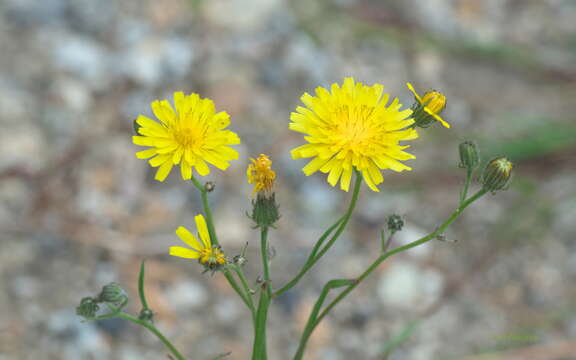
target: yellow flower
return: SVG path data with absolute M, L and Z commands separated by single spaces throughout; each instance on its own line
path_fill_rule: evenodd
M 187 180 L 191 179 L 193 167 L 201 176 L 209 175 L 210 169 L 206 163 L 211 164 L 222 170 L 227 170 L 230 161 L 238 158 L 238 152 L 229 146 L 239 144 L 240 140 L 237 134 L 229 130 L 223 130 L 230 124 L 229 115 L 225 112 L 216 113 L 213 100 L 200 98 L 198 94 L 193 93 L 187 96 L 182 92 L 174 92 L 175 111 L 167 100 L 157 100 L 150 103 L 155 116 L 160 122 L 155 121 L 143 115 L 139 115 L 136 121 L 139 126 L 138 131 L 141 136 L 133 136 L 133 144 L 152 147 L 149 149 L 137 152 L 136 157 L 142 159 L 153 158 L 148 161 L 152 167 L 159 167 L 154 178 L 159 181 L 164 181 L 174 165 L 180 165 L 182 179 Z
M 264 192 L 271 193 L 274 182 L 276 176 L 275 172 L 271 169 L 272 161 L 264 154 L 260 154 L 258 159 L 250 158 L 251 164 L 248 165 L 247 170 L 247 179 L 249 184 L 254 184 L 253 193 Z
M 419 105 L 415 110 L 416 125 L 424 127 L 427 127 L 432 120 L 425 119 L 427 114 L 442 124 L 445 128 L 450 128 L 450 124 L 443 120 L 439 115 L 444 109 L 447 103 L 445 95 L 439 92 L 434 90 L 426 92 L 423 97 L 420 97 L 413 87 L 411 83 L 406 83 L 407 87 L 413 94 Z M 426 114 L 423 114 L 422 124 L 419 124 L 418 108 L 421 108 Z
M 353 78 L 345 78 L 342 86 L 332 84 L 330 91 L 319 86 L 316 90 L 316 97 L 306 93 L 300 98 L 306 107 L 299 106 L 291 115 L 290 129 L 308 135 L 304 137 L 309 143 L 292 150 L 291 154 L 294 159 L 314 157 L 302 170 L 307 176 L 319 170 L 325 173 L 329 173 L 327 181 L 334 187 L 340 180 L 340 188 L 345 191 L 349 190 L 353 168 L 361 172 L 366 183 L 374 191 L 379 191 L 376 185 L 384 181 L 380 169 L 390 169 L 398 172 L 412 169 L 399 161 L 416 158 L 403 150 L 409 146 L 399 146 L 400 141 L 418 138 L 416 130 L 408 128 L 414 121 L 411 117 L 411 109 L 400 110 L 401 106 L 397 97 L 387 106 L 390 95 L 383 92 L 384 88 L 380 83 L 370 86 L 355 82 Z
M 170 247 L 169 255 L 189 259 L 198 259 L 200 263 L 212 269 L 217 267 L 226 263 L 226 259 L 225 255 L 219 247 L 213 247 L 211 241 L 206 222 L 202 214 L 195 216 L 196 225 L 201 241 L 183 226 L 178 227 L 176 233 L 179 238 L 191 248 L 176 246 Z

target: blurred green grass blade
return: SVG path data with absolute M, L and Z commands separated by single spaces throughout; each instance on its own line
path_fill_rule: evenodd
M 558 123 L 560 124 L 549 124 L 529 129 L 522 137 L 510 139 L 494 141 L 482 141 L 483 145 L 485 160 L 501 155 L 506 156 L 514 161 L 529 159 L 551 154 L 567 148 L 576 147 L 576 126 Z
M 382 359 L 387 360 L 393 351 L 400 346 L 407 340 L 408 340 L 421 323 L 420 321 L 414 320 L 416 321 L 411 321 L 407 323 L 400 333 L 395 336 L 388 342 L 384 345 Z

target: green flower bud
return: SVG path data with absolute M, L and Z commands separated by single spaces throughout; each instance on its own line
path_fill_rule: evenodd
M 481 178 L 481 182 L 484 188 L 489 191 L 494 192 L 500 190 L 505 189 L 509 183 L 512 176 L 513 165 L 507 158 L 503 157 L 499 157 L 492 160 L 487 164 L 482 174 Z
M 403 226 L 404 226 L 404 222 L 403 218 L 399 215 L 395 214 L 392 215 L 387 218 L 387 222 L 388 230 L 394 233 L 402 230 Z
M 118 283 L 113 282 L 113 283 L 108 284 L 103 287 L 101 292 L 98 297 L 99 302 L 104 302 L 112 304 L 116 307 L 119 308 L 123 307 L 128 302 L 128 298 L 125 292 Z
M 96 300 L 90 297 L 86 297 L 81 300 L 81 301 L 80 305 L 76 308 L 76 314 L 79 316 L 83 317 L 87 320 L 94 318 L 96 314 L 99 310 L 99 306 Z
M 279 220 L 280 216 L 279 211 L 279 207 L 276 202 L 274 193 L 268 196 L 263 193 L 258 193 L 257 199 L 252 201 L 253 207 L 252 215 L 248 215 L 256 224 L 255 228 L 273 227 L 275 223 Z
M 475 143 L 471 141 L 464 141 L 459 146 L 460 164 L 459 166 L 466 169 L 473 170 L 479 166 L 480 160 L 479 152 L 477 147 Z
M 139 319 L 142 320 L 152 322 L 153 320 L 154 313 L 149 309 L 142 309 L 139 315 Z

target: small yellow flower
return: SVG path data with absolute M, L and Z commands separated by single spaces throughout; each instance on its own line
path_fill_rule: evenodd
M 319 170 L 325 173 L 329 173 L 327 181 L 334 187 L 340 180 L 340 188 L 345 191 L 349 190 L 352 174 L 354 168 L 361 172 L 366 183 L 374 191 L 379 191 L 376 185 L 384 181 L 380 169 L 390 169 L 398 172 L 412 169 L 399 161 L 416 158 L 402 150 L 408 147 L 399 145 L 400 141 L 416 139 L 418 135 L 415 129 L 407 128 L 415 122 L 410 116 L 413 112 L 409 109 L 400 110 L 401 105 L 396 97 L 387 107 L 390 95 L 384 92 L 384 86 L 380 84 L 369 86 L 355 82 L 353 78 L 345 78 L 342 86 L 333 83 L 330 90 L 320 87 L 316 88 L 316 97 L 306 93 L 300 99 L 307 107 L 298 106 L 291 116 L 290 129 L 308 135 L 303 138 L 309 143 L 292 150 L 291 154 L 294 159 L 314 157 L 302 170 L 308 176 Z
M 201 241 L 183 226 L 178 227 L 176 233 L 179 238 L 191 248 L 176 246 L 170 247 L 169 255 L 189 259 L 198 259 L 200 263 L 212 269 L 217 267 L 226 263 L 226 259 L 225 255 L 219 247 L 213 247 L 211 241 L 206 222 L 202 214 L 195 216 L 196 227 Z
M 431 116 L 436 120 L 440 122 L 445 128 L 450 128 L 450 124 L 443 120 L 439 115 L 444 109 L 447 103 L 445 95 L 439 92 L 434 90 L 426 92 L 423 97 L 420 97 L 410 82 L 406 83 L 408 88 L 413 94 L 415 98 L 425 113 Z M 429 124 L 427 123 L 422 127 L 425 127 Z M 418 119 L 416 119 L 417 124 L 418 126 Z
M 152 167 L 159 167 L 154 178 L 159 181 L 164 181 L 174 166 L 179 164 L 183 180 L 191 179 L 193 167 L 202 176 L 209 174 L 211 170 L 206 163 L 212 164 L 219 169 L 226 170 L 230 161 L 238 158 L 238 152 L 229 146 L 239 144 L 240 140 L 237 134 L 229 130 L 223 130 L 230 124 L 229 115 L 225 112 L 216 113 L 213 100 L 200 98 L 198 94 L 186 95 L 182 92 L 174 92 L 175 111 L 167 100 L 154 100 L 151 105 L 154 114 L 160 123 L 140 114 L 135 122 L 139 125 L 138 132 L 141 136 L 133 136 L 134 144 L 152 148 L 137 152 L 136 157 L 142 159 L 153 158 L 148 161 Z
M 271 169 L 272 161 L 264 154 L 260 154 L 258 159 L 250 158 L 251 164 L 248 165 L 247 170 L 247 179 L 249 184 L 254 184 L 253 193 L 254 194 L 261 192 L 269 194 L 271 193 L 274 182 L 276 176 L 275 172 Z

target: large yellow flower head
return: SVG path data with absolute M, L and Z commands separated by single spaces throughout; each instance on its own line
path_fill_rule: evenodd
M 210 173 L 209 163 L 222 170 L 228 169 L 229 161 L 238 159 L 238 152 L 229 146 L 239 144 L 241 139 L 233 132 L 225 129 L 230 124 L 229 115 L 225 112 L 216 112 L 213 100 L 200 98 L 198 94 L 185 95 L 181 92 L 174 92 L 175 111 L 167 100 L 155 100 L 151 104 L 154 115 L 160 122 L 155 121 L 143 115 L 139 115 L 136 121 L 139 126 L 138 133 L 142 136 L 134 136 L 133 141 L 135 145 L 147 146 L 152 148 L 135 153 L 137 158 L 148 159 L 151 166 L 159 168 L 154 178 L 159 181 L 164 181 L 170 172 L 174 165 L 180 165 L 182 179 L 187 180 L 191 179 L 193 167 L 202 177 Z
M 264 193 L 270 194 L 275 181 L 276 173 L 271 169 L 272 163 L 268 156 L 264 154 L 260 154 L 258 159 L 250 158 L 251 163 L 247 166 L 247 180 L 249 184 L 254 184 L 253 193 L 266 192 Z
M 398 145 L 400 141 L 418 138 L 417 131 L 409 127 L 413 122 L 410 109 L 400 110 L 402 105 L 396 97 L 387 105 L 391 95 L 384 93 L 384 87 L 380 84 L 367 86 L 359 82 L 355 83 L 354 78 L 345 78 L 342 86 L 332 84 L 330 91 L 319 86 L 316 90 L 316 97 L 306 93 L 300 98 L 306 107 L 298 106 L 291 116 L 290 129 L 308 135 L 304 137 L 309 143 L 292 150 L 291 154 L 294 159 L 303 158 L 314 158 L 302 170 L 307 176 L 319 170 L 329 174 L 327 180 L 333 187 L 340 181 L 340 188 L 345 191 L 349 190 L 353 168 L 361 172 L 366 183 L 374 191 L 379 191 L 376 185 L 384 181 L 380 169 L 390 169 L 398 172 L 412 169 L 399 161 L 411 159 L 416 157 L 403 151 L 407 146 Z
M 192 259 L 198 259 L 200 263 L 212 269 L 217 267 L 226 263 L 226 258 L 220 247 L 213 247 L 204 217 L 202 214 L 195 216 L 195 220 L 199 236 L 201 241 L 183 226 L 178 227 L 176 233 L 179 238 L 191 248 L 176 246 L 170 247 L 170 255 L 183 258 Z

